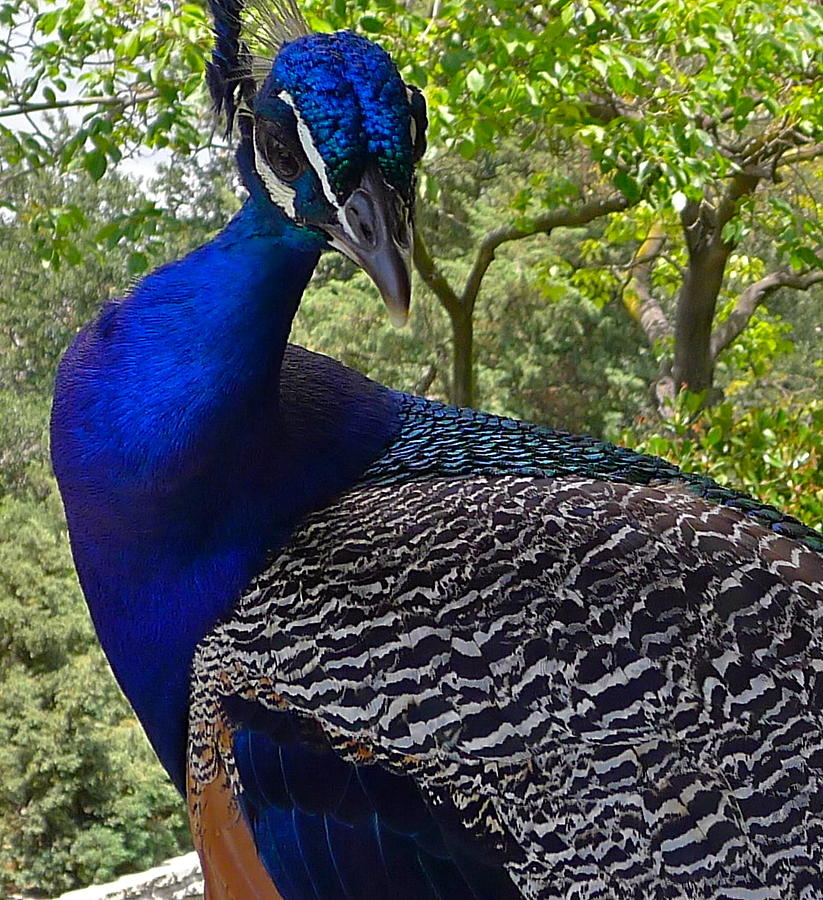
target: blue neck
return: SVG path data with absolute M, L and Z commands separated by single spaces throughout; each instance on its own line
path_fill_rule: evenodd
M 64 358 L 58 372 L 52 421 L 52 458 L 63 496 L 77 569 L 96 627 L 115 674 L 179 789 L 183 788 L 189 665 L 196 644 L 230 608 L 271 551 L 285 542 L 300 518 L 350 485 L 390 439 L 397 427 L 394 395 L 325 358 L 292 349 L 284 356 L 290 324 L 320 253 L 311 238 L 270 213 L 262 215 L 250 201 L 214 241 L 146 277 L 128 297 L 106 304 L 97 320 L 82 330 Z

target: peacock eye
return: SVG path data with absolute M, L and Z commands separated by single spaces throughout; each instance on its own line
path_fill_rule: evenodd
M 267 162 L 276 176 L 283 181 L 288 182 L 294 181 L 303 171 L 303 165 L 300 159 L 280 140 L 276 136 L 269 134 L 264 139 L 264 151 Z

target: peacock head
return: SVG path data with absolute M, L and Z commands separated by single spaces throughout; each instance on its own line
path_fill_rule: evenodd
M 377 285 L 394 321 L 401 324 L 407 316 L 410 296 L 410 266 L 415 188 L 415 166 L 425 150 L 427 120 L 424 97 L 418 89 L 405 84 L 388 54 L 373 42 L 350 32 L 304 34 L 281 43 L 264 77 L 254 77 L 256 61 L 240 43 L 235 45 L 234 71 L 243 73 L 243 78 L 223 79 L 216 69 L 227 53 L 220 55 L 220 21 L 216 14 L 216 49 L 210 72 L 210 85 L 216 102 L 236 124 L 240 134 L 239 159 L 241 174 L 253 197 L 285 218 L 305 244 L 335 247 L 362 267 Z

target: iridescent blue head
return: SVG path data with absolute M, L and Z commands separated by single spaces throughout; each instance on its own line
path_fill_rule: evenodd
M 256 200 L 275 209 L 309 237 L 344 252 L 373 277 L 395 320 L 405 320 L 410 296 L 410 264 L 415 185 L 414 167 L 425 149 L 426 113 L 422 93 L 404 83 L 389 55 L 377 45 L 350 32 L 304 34 L 281 45 L 268 72 L 261 78 L 254 77 L 262 62 L 248 51 L 239 16 L 246 9 L 238 4 L 234 18 L 226 17 L 226 7 L 212 2 L 216 28 L 215 54 L 208 79 L 216 105 L 236 120 L 241 137 L 238 159 L 243 180 Z

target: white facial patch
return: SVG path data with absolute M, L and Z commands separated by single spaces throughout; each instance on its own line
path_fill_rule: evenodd
M 410 133 L 412 146 L 414 147 L 417 136 L 417 125 L 414 116 L 412 116 L 410 122 Z M 414 93 L 407 85 L 406 90 L 408 100 L 411 106 L 413 99 Z
M 258 146 L 258 142 L 255 135 L 252 141 L 254 152 L 254 166 L 263 183 L 270 200 L 282 210 L 292 220 L 296 220 L 295 205 L 296 191 L 289 185 L 283 182 L 274 174 Z

